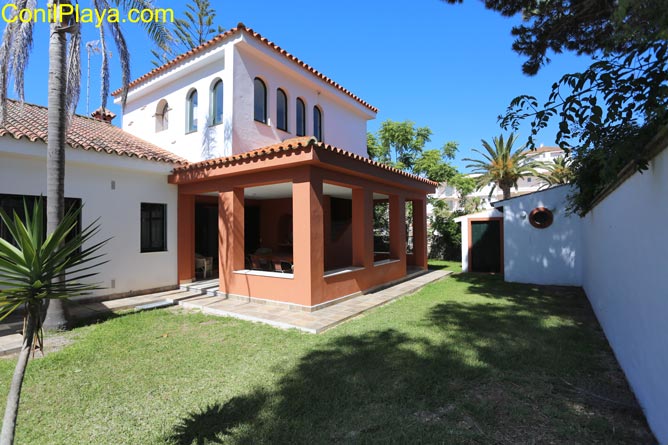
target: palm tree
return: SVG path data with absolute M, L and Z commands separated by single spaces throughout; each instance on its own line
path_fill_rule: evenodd
M 536 169 L 542 167 L 542 163 L 531 159 L 528 151 L 524 151 L 524 145 L 513 151 L 513 146 L 517 138 L 512 132 L 505 142 L 503 135 L 493 138 L 493 146 L 484 140 L 480 140 L 485 150 L 472 149 L 473 151 L 481 155 L 482 159 L 465 158 L 464 160 L 471 162 L 466 168 L 473 168 L 473 173 L 480 174 L 476 179 L 478 190 L 489 184 L 493 184 L 489 195 L 492 195 L 497 186 L 503 191 L 503 199 L 511 198 L 511 187 L 517 188 L 518 179 L 531 175 L 538 176 Z
M 81 48 L 81 26 L 70 16 L 65 20 L 56 20 L 50 26 L 48 98 L 47 179 L 47 233 L 53 232 L 63 218 L 64 210 L 64 186 L 66 134 L 70 119 L 79 100 L 81 72 L 80 60 Z M 9 76 L 13 76 L 15 89 L 20 100 L 24 101 L 24 74 L 28 61 L 33 40 L 34 21 L 17 20 L 6 24 L 0 47 L 0 125 L 4 119 Z M 122 104 L 125 105 L 130 75 L 130 56 L 119 23 L 108 22 L 99 28 L 99 38 L 102 52 L 101 85 L 101 107 L 105 109 L 109 93 L 109 64 L 106 31 L 110 32 L 118 52 L 122 75 Z M 111 9 L 110 3 L 122 9 L 152 9 L 152 0 L 90 0 L 92 8 L 101 13 Z M 48 329 L 66 329 L 67 321 L 63 300 L 58 299 L 50 303 L 44 326 Z M 144 25 L 150 37 L 159 45 L 164 45 L 167 40 L 167 33 L 163 23 L 151 22 Z M 11 2 L 16 6 L 13 10 L 17 13 L 23 9 L 36 7 L 36 0 L 19 0 Z M 71 0 L 50 0 L 54 8 L 71 4 Z
M 175 20 L 170 35 L 170 39 L 167 44 L 151 51 L 154 57 L 151 64 L 158 67 L 168 62 L 179 55 L 197 47 L 207 41 L 215 35 L 223 33 L 225 29 L 219 25 L 214 25 L 216 14 L 215 8 L 211 7 L 209 0 L 193 0 L 186 5 L 185 18 L 180 18 Z
M 31 351 L 38 349 L 43 350 L 42 319 L 41 314 L 43 303 L 48 299 L 63 299 L 69 296 L 84 295 L 98 286 L 80 283 L 96 274 L 91 270 L 103 263 L 97 253 L 107 240 L 94 244 L 89 242 L 99 231 L 96 221 L 79 233 L 75 232 L 82 207 L 69 211 L 50 235 L 45 236 L 41 198 L 34 203 L 32 212 L 28 212 L 28 206 L 24 203 L 25 223 L 15 211 L 12 219 L 0 208 L 0 219 L 7 228 L 15 245 L 0 237 L 0 321 L 20 307 L 24 307 L 24 319 L 23 342 L 10 387 L 0 435 L 0 445 L 9 445 L 13 443 L 22 384 Z
M 543 187 L 550 187 L 555 185 L 559 185 L 571 183 L 574 178 L 573 172 L 571 168 L 571 161 L 569 157 L 561 156 L 554 159 L 552 163 L 547 163 L 542 167 L 546 170 L 538 175 L 539 178 L 544 181 Z

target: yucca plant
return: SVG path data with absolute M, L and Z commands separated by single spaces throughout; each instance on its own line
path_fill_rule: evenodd
M 524 145 L 513 151 L 513 146 L 518 137 L 511 133 L 506 141 L 502 135 L 493 138 L 493 146 L 484 140 L 480 140 L 485 150 L 472 149 L 473 151 L 481 155 L 482 159 L 465 158 L 464 160 L 471 162 L 466 168 L 473 168 L 473 173 L 477 173 L 481 176 L 476 177 L 477 189 L 481 189 L 488 184 L 493 184 L 490 195 L 492 195 L 497 186 L 503 191 L 503 199 L 511 198 L 511 187 L 517 188 L 519 179 L 531 175 L 538 176 L 537 168 L 543 168 L 543 163 L 534 160 L 529 156 L 530 152 L 524 150 Z
M 76 229 L 82 207 L 69 211 L 50 235 L 45 235 L 42 199 L 37 199 L 29 213 L 28 205 L 24 202 L 24 222 L 15 211 L 12 219 L 0 208 L 0 217 L 14 243 L 0 238 L 0 321 L 19 308 L 24 308 L 23 341 L 9 391 L 0 437 L 0 445 L 9 445 L 13 443 L 22 384 L 30 354 L 37 349 L 43 350 L 42 309 L 48 299 L 61 299 L 86 294 L 101 287 L 95 284 L 88 284 L 81 282 L 96 275 L 95 268 L 104 263 L 99 252 L 107 240 L 96 243 L 89 242 L 99 231 L 97 220 L 78 233 Z

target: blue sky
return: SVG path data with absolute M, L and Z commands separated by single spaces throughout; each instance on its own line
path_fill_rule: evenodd
M 490 140 L 501 132 L 497 118 L 506 108 L 511 99 L 520 94 L 532 94 L 544 99 L 552 84 L 564 73 L 582 70 L 589 63 L 588 59 L 570 54 L 555 55 L 551 64 L 534 77 L 524 76 L 521 71 L 522 58 L 512 51 L 511 28 L 520 18 L 507 18 L 485 9 L 479 0 L 469 0 L 460 5 L 448 5 L 438 0 L 398 1 L 366 1 L 340 0 L 336 2 L 290 1 L 245 1 L 213 0 L 218 13 L 216 22 L 229 30 L 241 21 L 336 81 L 379 109 L 377 119 L 369 124 L 368 131 L 376 131 L 383 120 L 411 120 L 422 126 L 429 126 L 434 132 L 430 148 L 437 148 L 447 141 L 459 141 L 460 149 L 455 164 L 461 168 L 465 163 L 460 159 L 471 154 L 470 149 L 480 146 L 480 138 Z M 38 23 L 32 56 L 26 75 L 26 101 L 47 105 L 48 25 Z M 125 24 L 124 29 L 132 54 L 131 66 L 133 79 L 152 69 L 149 41 L 140 25 Z M 99 55 L 91 59 L 91 109 L 99 107 Z M 83 71 L 82 92 L 78 113 L 85 113 L 86 60 L 85 53 L 82 57 Z M 555 126 L 540 134 L 536 142 L 554 146 Z M 112 90 L 120 86 L 118 60 L 112 55 Z M 182 2 L 156 0 L 157 6 L 173 8 L 178 16 L 183 8 Z M 95 29 L 89 24 L 83 42 L 96 39 Z M 528 126 L 519 132 L 524 136 L 528 135 Z M 121 113 L 117 106 L 111 106 L 112 112 Z M 88 6 L 86 0 L 81 0 L 82 7 Z

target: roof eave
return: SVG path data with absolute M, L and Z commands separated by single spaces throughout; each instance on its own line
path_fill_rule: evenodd
M 253 39 L 262 43 L 271 49 L 297 65 L 302 69 L 309 72 L 321 81 L 344 93 L 374 113 L 378 112 L 377 108 L 373 106 L 339 84 L 304 62 L 265 37 L 249 28 L 246 27 L 243 23 L 239 23 L 236 27 L 219 35 L 197 47 L 181 55 L 161 66 L 154 69 L 140 77 L 132 81 L 128 85 L 128 93 L 158 75 L 186 61 L 207 49 L 238 33 L 242 32 Z M 116 98 L 122 93 L 123 89 L 119 88 L 112 92 L 111 95 Z

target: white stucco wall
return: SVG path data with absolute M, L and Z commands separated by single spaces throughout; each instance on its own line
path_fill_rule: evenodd
M 584 250 L 584 263 L 583 286 L 618 360 L 646 415 L 648 421 L 660 443 L 668 444 L 668 149 L 664 149 L 650 164 L 650 168 L 642 174 L 636 173 L 593 209 L 585 218 L 583 238 Z
M 173 152 L 191 161 L 240 153 L 276 143 L 296 136 L 296 98 L 302 98 L 306 106 L 306 135 L 313 134 L 313 105 L 320 105 L 323 118 L 323 138 L 326 143 L 366 156 L 366 122 L 375 117 L 375 113 L 352 98 L 256 40 L 242 33 L 233 35 L 194 57 L 175 66 L 131 90 L 122 118 L 122 126 L 124 130 Z M 254 77 L 262 78 L 267 87 L 268 124 L 254 121 Z M 211 89 L 216 79 L 222 79 L 224 87 L 223 123 L 210 127 Z M 198 92 L 198 128 L 196 132 L 186 133 L 186 97 L 194 87 Z M 288 96 L 288 132 L 276 128 L 276 88 L 282 88 Z M 171 109 L 169 113 L 169 129 L 156 133 L 155 115 L 161 99 L 167 100 Z
M 122 129 L 191 161 L 230 155 L 232 139 L 225 134 L 231 134 L 233 109 L 233 96 L 232 69 L 230 65 L 232 45 L 218 45 L 173 68 L 162 73 L 131 91 L 122 117 Z M 211 89 L 218 79 L 223 80 L 223 123 L 211 127 Z M 198 91 L 197 131 L 188 133 L 186 129 L 186 99 L 193 88 Z M 156 131 L 156 113 L 161 99 L 167 100 L 170 109 L 168 130 Z
M 317 105 L 322 111 L 322 129 L 324 142 L 366 157 L 366 121 L 375 118 L 374 113 L 344 93 L 323 82 L 253 39 L 245 39 L 237 45 L 234 63 L 234 102 L 233 145 L 235 154 L 278 142 L 296 136 L 296 98 L 301 98 L 306 104 L 306 135 L 313 135 L 313 107 Z M 257 77 L 261 78 L 267 87 L 268 95 L 267 100 L 268 124 L 255 122 L 253 118 L 254 80 Z M 288 132 L 276 129 L 276 88 L 284 89 L 288 98 Z
M 569 215 L 566 209 L 570 187 L 562 186 L 503 201 L 498 204 L 503 206 L 504 228 L 504 281 L 550 285 L 568 285 L 579 286 L 582 282 L 582 254 L 581 218 L 576 215 Z M 552 211 L 554 219 L 552 225 L 544 229 L 534 228 L 529 221 L 529 212 L 538 207 L 544 207 Z
M 101 227 L 97 240 L 112 238 L 103 250 L 108 263 L 101 266 L 93 282 L 101 282 L 106 289 L 96 291 L 95 295 L 107 295 L 174 285 L 178 284 L 177 273 L 177 186 L 167 184 L 167 174 L 171 171 L 172 165 L 107 154 L 68 149 L 66 153 L 65 196 L 69 198 L 81 198 L 84 204 L 81 221 L 84 226 L 99 218 Z M 9 136 L 0 137 L 0 194 L 46 195 L 46 145 L 40 142 L 18 141 Z M 167 204 L 167 252 L 140 253 L 140 206 L 142 202 Z M 115 181 L 115 190 L 111 189 L 111 181 Z M 115 287 L 111 287 L 111 280 L 115 280 Z
M 469 272 L 469 261 L 468 257 L 469 253 L 469 219 L 482 219 L 494 217 L 498 218 L 504 215 L 496 209 L 490 209 L 477 213 L 455 218 L 455 221 L 461 224 L 462 243 L 461 244 L 461 263 L 463 272 Z

